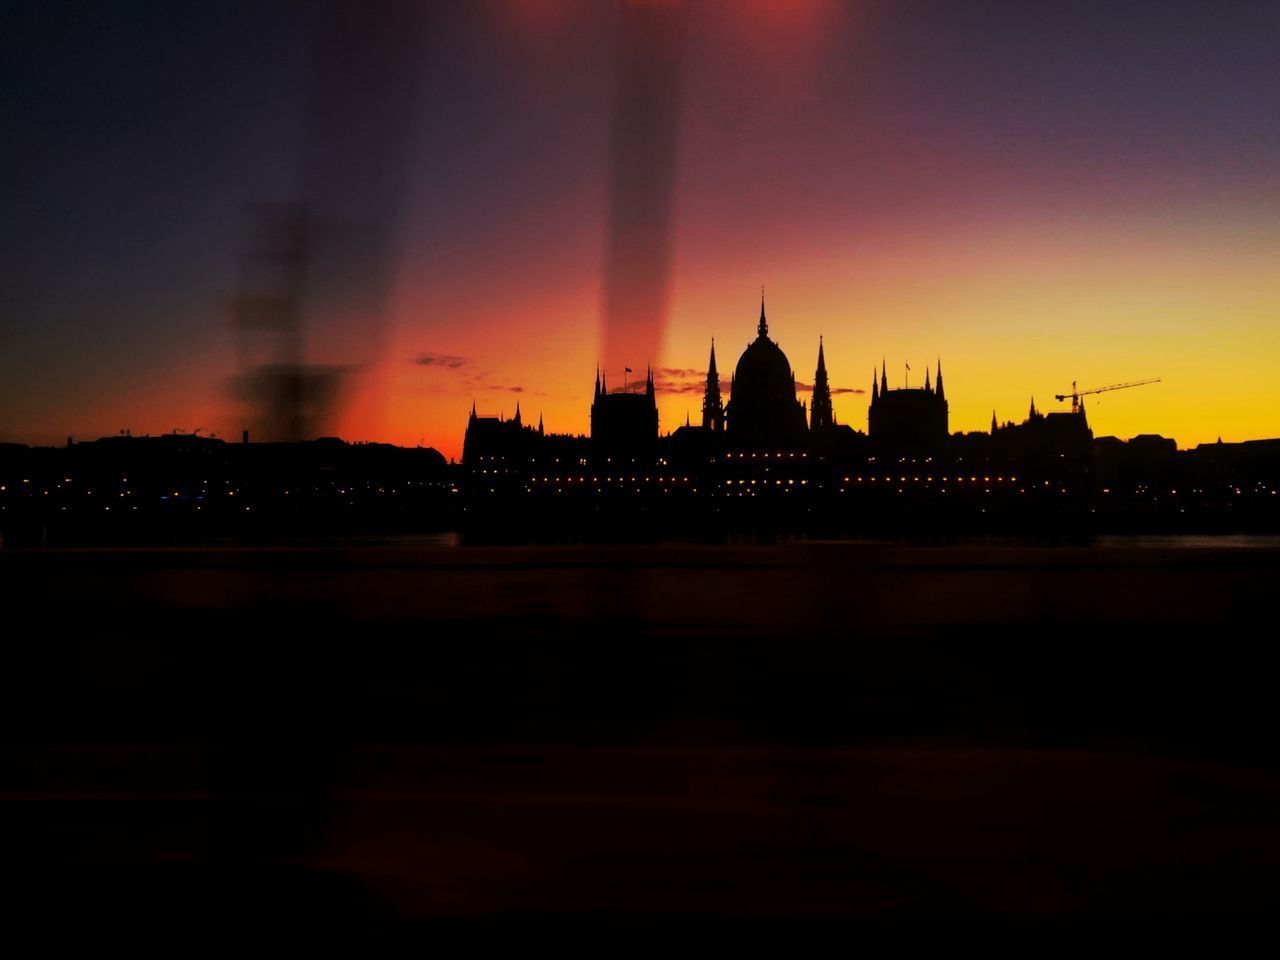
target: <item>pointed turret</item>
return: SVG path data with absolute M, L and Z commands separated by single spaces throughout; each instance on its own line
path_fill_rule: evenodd
M 647 367 L 646 376 L 646 397 L 653 401 L 655 397 L 655 387 L 651 367 Z
M 820 335 L 820 341 L 818 357 L 813 387 L 812 401 L 810 407 L 810 425 L 811 429 L 825 428 L 834 425 L 834 415 L 825 360 L 823 339 Z
M 540 436 L 544 436 L 544 428 L 543 419 L 541 411 L 539 415 L 538 426 L 538 432 Z
M 878 398 L 878 378 L 876 368 L 873 367 L 872 389 L 871 394 L 871 402 L 874 403 Z
M 936 395 L 939 399 L 945 399 L 943 384 L 943 373 L 940 358 L 937 359 L 937 374 L 935 391 Z
M 880 392 L 881 396 L 887 394 L 888 390 L 887 380 L 886 365 L 884 358 L 882 358 L 881 373 L 881 379 Z
M 597 365 L 594 392 L 594 400 L 598 401 L 601 395 L 601 378 L 599 365 Z
M 513 423 L 514 422 L 516 426 L 520 426 L 522 422 L 521 417 L 521 413 L 520 404 L 518 400 Z
M 711 346 L 708 370 L 704 394 L 702 424 L 704 428 L 722 432 L 724 426 L 724 413 L 715 354 L 714 337 Z
M 926 367 L 926 377 L 924 387 L 926 391 L 932 392 L 929 369 Z

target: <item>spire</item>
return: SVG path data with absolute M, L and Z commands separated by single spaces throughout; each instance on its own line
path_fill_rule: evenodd
M 884 358 L 882 358 L 881 373 L 881 381 L 880 392 L 882 396 L 888 393 L 886 366 Z
M 991 427 L 991 432 L 993 436 L 997 432 L 997 420 L 996 415 L 994 407 L 992 412 Z
M 702 427 L 722 432 L 724 423 L 724 414 L 715 355 L 714 342 L 714 337 L 711 343 L 711 349 L 703 402 L 703 414 Z
M 521 415 L 520 404 L 518 400 L 514 418 L 514 422 L 517 426 L 521 426 Z
M 608 394 L 607 385 L 607 370 L 601 374 L 600 388 L 602 396 Z
M 878 379 L 876 369 L 873 365 L 872 391 L 871 394 L 873 404 L 878 398 Z
M 652 400 L 655 398 L 655 387 L 652 374 L 651 366 L 648 366 L 646 372 L 646 397 Z
M 764 288 L 762 284 L 761 293 L 761 305 L 760 316 L 758 326 L 758 336 L 762 338 L 767 338 L 768 333 L 768 329 L 765 309 Z
M 1029 415 L 1029 419 L 1034 419 L 1037 417 L 1037 413 L 1034 401 L 1034 397 L 1032 396 L 1030 404 Z
M 935 387 L 936 396 L 940 399 L 945 399 L 943 384 L 943 375 L 940 358 L 940 356 L 937 361 L 937 368 L 936 389 Z
M 475 402 L 473 398 L 473 403 L 470 414 L 470 419 L 472 420 L 476 419 L 477 414 Z
M 925 383 L 924 387 L 926 391 L 931 391 L 929 371 L 926 367 L 926 376 Z
M 598 401 L 601 395 L 601 378 L 599 365 L 597 364 L 594 393 L 594 400 Z
M 823 340 L 820 335 L 820 342 L 818 358 L 813 387 L 812 400 L 809 408 L 811 413 L 810 422 L 811 429 L 817 429 L 834 425 L 834 415 L 825 361 Z
M 690 414 L 687 409 L 686 414 L 686 422 L 685 427 L 691 427 Z
M 539 415 L 538 428 L 538 432 L 540 436 L 544 435 L 544 428 L 543 419 L 541 411 Z

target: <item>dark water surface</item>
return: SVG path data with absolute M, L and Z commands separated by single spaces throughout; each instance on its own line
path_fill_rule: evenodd
M 160 921 L 227 932 L 254 920 L 304 935 L 394 938 L 504 924 L 703 922 L 779 926 L 850 924 L 872 929 L 1023 926 L 1243 930 L 1270 920 L 1280 865 L 1280 772 L 1276 733 L 1274 616 L 1280 545 L 1275 538 L 1143 538 L 1081 544 L 812 542 L 717 546 L 551 547 L 464 546 L 449 537 L 256 549 L 0 551 L 5 600 L 0 758 L 0 867 L 19 916 L 76 915 L 137 932 Z

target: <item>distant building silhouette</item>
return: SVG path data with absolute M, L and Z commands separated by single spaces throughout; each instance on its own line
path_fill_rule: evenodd
M 643 394 L 626 390 L 609 394 L 605 380 L 598 372 L 591 412 L 591 444 L 593 456 L 601 460 L 632 461 L 652 461 L 656 455 L 658 436 L 658 415 L 653 377 L 650 369 L 646 375 L 645 389 Z
M 944 442 L 948 435 L 948 407 L 944 390 L 942 368 L 939 360 L 936 386 L 930 386 L 928 369 L 924 386 L 920 388 L 905 387 L 891 390 L 882 363 L 878 384 L 873 371 L 871 400 L 868 412 L 868 433 L 874 442 L 897 448 L 923 448 Z

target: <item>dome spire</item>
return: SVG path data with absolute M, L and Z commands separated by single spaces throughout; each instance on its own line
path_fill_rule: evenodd
M 758 337 L 765 338 L 768 334 L 768 330 L 765 307 L 764 287 L 762 284 L 761 291 L 761 307 L 758 328 Z

